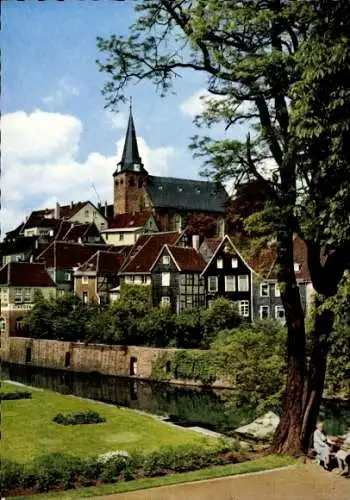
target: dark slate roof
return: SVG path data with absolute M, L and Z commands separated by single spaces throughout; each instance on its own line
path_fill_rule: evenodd
M 99 250 L 89 259 L 77 270 L 76 274 L 78 274 L 89 271 L 93 271 L 99 274 L 117 274 L 122 264 L 124 259 L 123 255 L 118 253 L 112 252 L 103 251 Z
M 12 262 L 5 265 L 0 271 L 0 285 L 24 287 L 54 287 L 56 286 L 46 270 L 44 264 L 38 263 L 16 263 Z
M 88 245 L 58 241 L 54 241 L 37 257 L 37 261 L 44 262 L 47 268 L 66 269 L 70 269 L 81 265 L 89 259 L 93 254 L 99 250 L 108 250 L 111 248 L 107 245 L 96 245 L 94 244 Z
M 126 171 L 134 171 L 134 164 L 140 164 L 140 171 L 144 170 L 139 153 L 138 148 L 135 128 L 132 113 L 131 106 L 130 111 L 127 129 L 124 145 L 121 161 L 118 164 L 121 172 Z
M 191 272 L 202 272 L 206 265 L 206 263 L 200 253 L 192 247 L 169 246 L 167 245 L 168 250 L 180 271 Z
M 152 215 L 151 212 L 143 211 L 145 212 L 137 212 L 133 214 L 129 213 L 122 214 L 116 215 L 109 225 L 109 228 L 132 228 L 143 227 Z
M 0 244 L 0 255 L 11 255 L 31 251 L 35 247 L 35 243 L 38 238 L 37 236 L 33 236 L 27 237 L 21 236 L 13 240 L 6 240 Z
M 21 223 L 13 230 L 6 233 L 6 235 L 4 239 L 6 241 L 11 240 L 18 237 L 20 234 L 24 226 L 24 223 Z
M 181 236 L 178 232 L 168 232 L 166 233 L 157 233 L 150 235 L 142 235 L 133 246 L 120 271 L 121 274 L 127 274 L 149 273 L 152 266 L 159 253 L 165 244 L 175 245 Z
M 183 210 L 203 212 L 209 212 L 224 213 L 228 196 L 223 186 L 214 182 L 184 179 L 168 177 L 148 176 L 147 180 L 146 189 L 154 208 L 171 208 L 179 210 Z

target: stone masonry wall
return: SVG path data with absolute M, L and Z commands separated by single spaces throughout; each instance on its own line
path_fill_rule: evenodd
M 10 363 L 79 372 L 98 372 L 105 375 L 136 378 L 150 380 L 152 376 L 152 365 L 154 361 L 165 354 L 177 351 L 177 349 L 167 349 L 131 346 L 112 346 L 97 344 L 86 345 L 79 343 L 18 337 L 10 337 L 3 335 L 1 343 L 1 360 Z M 202 384 L 197 381 L 176 379 L 171 382 L 181 385 L 198 386 Z M 217 380 L 212 386 L 230 388 L 230 382 L 223 380 Z

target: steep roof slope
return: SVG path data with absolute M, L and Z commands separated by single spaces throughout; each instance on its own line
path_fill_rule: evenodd
M 45 268 L 44 264 L 38 263 L 16 262 L 12 262 L 5 265 L 0 271 L 0 285 L 32 287 L 55 287 L 56 285 L 49 275 Z

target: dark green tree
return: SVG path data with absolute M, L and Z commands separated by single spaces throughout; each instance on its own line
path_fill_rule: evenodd
M 205 111 L 197 122 L 207 125 L 224 122 L 228 131 L 235 124 L 244 122 L 251 127 L 245 143 L 231 139 L 214 141 L 207 137 L 194 139 L 195 152 L 206 157 L 206 171 L 219 181 L 228 178 L 238 181 L 256 179 L 263 183 L 268 194 L 268 202 L 260 217 L 253 217 L 255 231 L 259 225 L 276 237 L 278 276 L 288 329 L 287 354 L 287 384 L 281 422 L 275 436 L 274 447 L 275 451 L 293 453 L 307 448 L 321 401 L 333 320 L 332 310 L 323 306 L 327 298 L 335 295 L 343 273 L 349 262 L 349 187 L 350 177 L 348 156 L 349 128 L 349 30 L 350 6 L 348 1 L 302 0 L 140 0 L 135 4 L 137 16 L 127 39 L 113 35 L 109 40 L 98 39 L 98 48 L 107 58 L 99 67 L 110 76 L 103 90 L 107 106 L 116 107 L 125 99 L 124 92 L 129 83 L 151 79 L 163 96 L 170 88 L 175 78 L 186 69 L 202 72 L 207 78 L 207 89 L 215 98 L 206 102 Z M 293 252 L 293 235 L 297 231 L 307 244 L 311 277 L 317 296 L 317 309 L 312 336 L 313 344 L 310 363 L 306 364 L 306 344 L 304 318 L 294 271 Z

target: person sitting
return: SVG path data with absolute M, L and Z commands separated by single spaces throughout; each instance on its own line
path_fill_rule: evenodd
M 327 440 L 327 436 L 323 431 L 324 425 L 324 421 L 317 421 L 316 428 L 313 435 L 313 446 L 316 453 L 316 459 L 320 464 L 323 463 L 324 469 L 329 470 L 330 457 L 331 451 L 331 447 L 334 443 Z
M 335 454 L 335 456 L 338 462 L 338 466 L 343 476 L 344 475 L 349 475 L 350 469 L 349 471 L 350 465 L 350 434 L 342 438 L 338 439 L 337 445 L 339 449 Z

